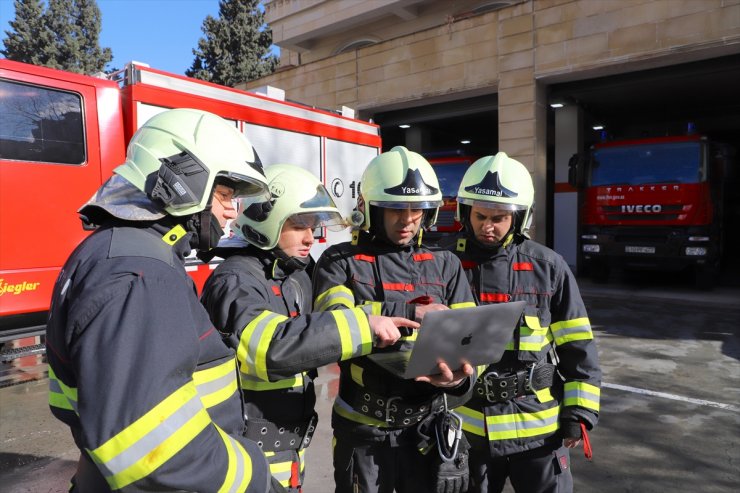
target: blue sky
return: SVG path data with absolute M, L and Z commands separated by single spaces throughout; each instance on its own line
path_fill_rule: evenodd
M 111 66 L 121 68 L 129 61 L 134 60 L 147 63 L 154 68 L 182 75 L 191 65 L 194 58 L 192 52 L 203 35 L 201 28 L 203 21 L 209 14 L 216 18 L 218 14 L 218 0 L 97 0 L 102 14 L 102 28 L 100 36 L 100 46 L 111 48 L 114 56 Z M 13 0 L 0 0 L 0 40 L 4 40 L 6 36 L 5 31 L 10 29 L 9 22 L 15 18 Z

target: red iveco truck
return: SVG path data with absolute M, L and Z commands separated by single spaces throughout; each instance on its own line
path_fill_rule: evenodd
M 21 335 L 43 333 L 52 288 L 61 267 L 68 256 L 85 235 L 76 211 L 125 159 L 126 145 L 133 134 L 147 119 L 166 109 L 187 107 L 213 112 L 229 120 L 248 137 L 264 164 L 289 163 L 305 167 L 323 181 L 340 209 L 348 212 L 352 210 L 364 165 L 380 152 L 381 141 L 377 125 L 272 97 L 252 93 L 167 73 L 136 63 L 129 64 L 116 80 L 86 76 L 0 59 L 0 343 Z M 349 232 L 322 231 L 314 256 L 332 243 L 349 239 Z M 213 266 L 202 264 L 194 258 L 186 265 L 197 284 L 202 284 Z
M 576 155 L 570 160 L 569 183 L 581 189 L 579 237 L 580 266 L 585 266 L 595 280 L 604 281 L 613 267 L 631 267 L 667 270 L 693 269 L 698 287 L 709 288 L 714 282 L 722 258 L 726 232 L 723 226 L 729 212 L 736 205 L 731 205 L 732 194 L 737 195 L 737 188 L 730 188 L 737 176 L 732 148 L 698 135 L 684 135 L 597 143 L 592 146 L 588 156 Z

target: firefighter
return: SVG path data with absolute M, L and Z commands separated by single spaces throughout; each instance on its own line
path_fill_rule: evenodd
M 480 372 L 470 401 L 456 411 L 463 416 L 463 428 L 470 443 L 471 492 L 501 492 L 507 477 L 517 492 L 554 492 L 573 491 L 568 449 L 577 446 L 598 421 L 601 374 L 596 347 L 587 313 L 574 278 L 563 258 L 552 250 L 529 239 L 528 230 L 532 217 L 534 191 L 530 173 L 521 163 L 501 152 L 476 161 L 466 172 L 459 187 L 457 218 L 464 226 L 463 232 L 451 248 L 460 257 L 473 292 L 480 304 L 523 300 L 528 303 L 501 360 Z
M 419 327 L 416 323 L 404 318 L 392 319 L 369 314 L 369 309 L 354 308 L 346 310 L 312 314 L 311 281 L 305 270 L 310 260 L 309 251 L 314 242 L 314 229 L 323 227 L 335 230 L 346 229 L 346 223 L 322 183 L 308 171 L 292 165 L 278 164 L 265 168 L 272 200 L 263 203 L 248 199 L 241 202 L 238 218 L 232 223 L 234 237 L 213 253 L 225 259 L 206 282 L 201 300 L 228 344 L 236 349 L 247 422 L 247 437 L 256 441 L 267 455 L 273 477 L 289 491 L 299 493 L 304 477 L 304 455 L 316 426 L 314 379 L 318 378 L 316 367 L 370 353 L 374 346 L 383 347 L 395 343 L 401 335 L 395 324 Z
M 193 248 L 208 249 L 218 241 L 227 220 L 236 216 L 231 200 L 244 195 L 265 194 L 266 184 L 261 166 L 248 140 L 225 120 L 200 110 L 168 110 L 151 118 L 134 135 L 127 149 L 127 159 L 80 210 L 83 221 L 98 228 L 70 255 L 55 285 L 46 334 L 51 412 L 68 426 L 81 453 L 71 492 L 138 491 L 231 491 L 263 493 L 270 487 L 269 465 L 258 445 L 242 436 L 244 427 L 235 371 L 234 352 L 223 344 L 198 299 L 193 281 L 186 273 L 183 260 Z
M 351 241 L 329 247 L 318 261 L 313 276 L 314 305 L 317 310 L 351 309 L 357 306 L 370 307 L 373 313 L 410 318 L 420 321 L 429 310 L 474 306 L 474 300 L 459 262 L 449 251 L 431 251 L 421 244 L 422 230 L 434 224 L 441 201 L 439 185 L 432 167 L 422 156 L 399 146 L 374 158 L 363 173 L 356 220 L 358 226 Z M 432 491 L 460 492 L 466 490 L 467 464 L 464 445 L 460 445 L 458 455 L 448 462 L 441 460 L 442 447 L 434 441 L 435 431 L 452 416 L 445 410 L 467 400 L 472 385 L 473 369 L 469 364 L 454 372 L 444 362 L 440 363 L 440 375 L 405 380 L 383 369 L 366 356 L 340 363 L 340 383 L 332 414 L 334 475 L 337 493 L 397 492 L 402 493 Z M 390 350 L 409 351 L 416 334 L 403 330 L 404 335 Z

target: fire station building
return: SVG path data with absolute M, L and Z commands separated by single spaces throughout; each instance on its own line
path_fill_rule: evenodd
M 250 90 L 264 85 L 282 88 L 287 99 L 334 111 L 353 108 L 356 116 L 380 124 L 384 150 L 398 144 L 431 157 L 449 153 L 478 157 L 503 150 L 526 165 L 532 173 L 537 195 L 533 238 L 554 248 L 575 269 L 578 250 L 578 192 L 568 182 L 569 158 L 602 140 L 699 133 L 727 141 L 740 149 L 740 0 L 266 0 L 266 19 L 281 50 L 280 66 L 276 73 L 241 86 Z M 740 230 L 740 223 L 726 225 Z

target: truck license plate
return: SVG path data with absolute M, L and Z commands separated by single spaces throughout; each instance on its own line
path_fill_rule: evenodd
M 655 247 L 637 246 L 625 246 L 625 252 L 628 253 L 650 254 L 654 254 L 655 252 Z

